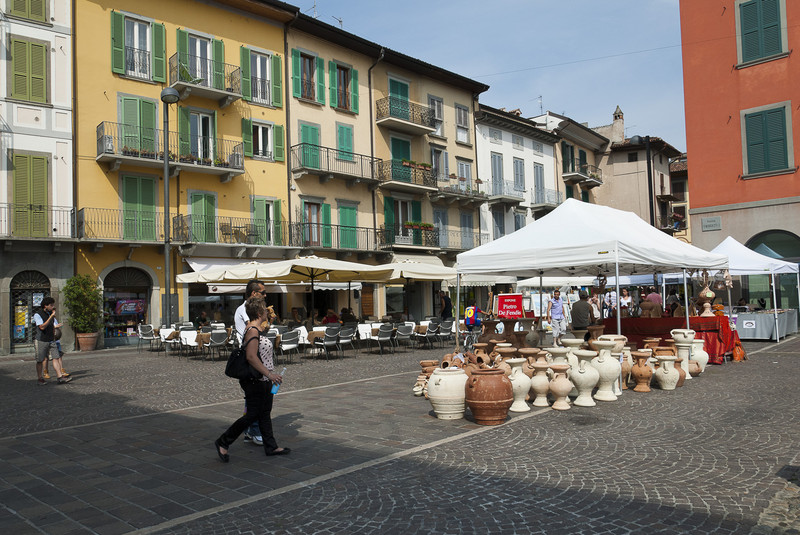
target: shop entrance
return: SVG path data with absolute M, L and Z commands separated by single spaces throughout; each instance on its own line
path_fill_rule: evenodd
M 138 341 L 138 324 L 145 322 L 149 308 L 152 283 L 149 276 L 142 270 L 130 267 L 122 267 L 111 271 L 104 280 L 103 302 L 104 318 L 105 347 L 134 344 Z
M 37 271 L 24 271 L 17 274 L 10 283 L 11 302 L 11 353 L 20 353 L 33 352 L 34 329 L 31 323 L 35 312 L 40 308 L 42 299 L 50 295 L 50 282 L 48 277 Z M 56 317 L 60 317 L 63 313 L 58 311 Z

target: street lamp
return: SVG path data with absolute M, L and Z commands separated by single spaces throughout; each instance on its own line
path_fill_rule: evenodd
M 651 160 L 650 137 L 649 135 L 644 136 L 644 138 L 638 135 L 631 137 L 630 141 L 632 144 L 639 145 L 644 141 L 646 150 L 647 168 L 647 177 L 649 201 L 649 208 L 650 222 L 651 226 L 655 226 L 655 217 L 652 178 Z
M 171 302 L 170 265 L 170 252 L 169 225 L 170 221 L 169 214 L 169 144 L 168 140 L 169 118 L 169 105 L 177 102 L 180 98 L 178 91 L 171 87 L 167 87 L 161 91 L 160 98 L 163 104 L 163 169 L 164 191 L 164 257 L 165 301 L 164 311 L 165 315 L 163 322 L 167 328 L 171 325 Z

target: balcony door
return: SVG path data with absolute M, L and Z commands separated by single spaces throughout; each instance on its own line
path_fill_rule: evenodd
M 404 165 L 403 160 L 410 161 L 411 157 L 410 141 L 392 137 L 391 140 L 392 166 L 392 180 L 396 180 L 406 182 L 411 182 L 413 170 L 408 164 Z
M 403 200 L 394 200 L 394 219 L 393 223 L 395 231 L 395 243 L 402 244 L 411 244 L 413 238 L 412 233 L 412 229 L 405 228 L 405 222 L 413 220 L 412 211 L 412 205 L 411 201 Z
M 193 83 L 199 83 L 206 86 L 211 86 L 211 77 L 213 72 L 212 65 L 211 43 L 210 40 L 190 34 L 188 37 L 189 67 L 191 73 L 193 77 L 200 80 L 194 80 Z
M 300 131 L 300 138 L 302 146 L 302 163 L 304 167 L 314 169 L 320 169 L 320 152 L 319 148 L 320 140 L 320 131 L 319 127 L 306 124 L 301 124 Z
M 339 239 L 341 248 L 353 249 L 357 248 L 357 207 L 353 206 L 339 206 Z
M 156 190 L 155 179 L 148 177 L 124 176 L 122 180 L 123 227 L 122 237 L 126 240 L 141 241 L 156 241 Z
M 389 79 L 390 113 L 391 117 L 407 120 L 411 119 L 410 118 L 409 89 L 408 84 L 394 79 Z
M 212 243 L 216 242 L 216 199 L 213 194 L 205 193 L 193 193 L 191 197 L 192 242 L 208 243 Z
M 253 224 L 255 228 L 256 239 L 256 243 L 262 245 L 272 245 L 272 225 L 273 219 L 272 215 L 273 207 L 272 202 L 265 199 L 253 199 L 252 213 L 253 217 Z
M 14 235 L 28 237 L 46 237 L 48 233 L 48 158 L 44 156 L 13 154 L 13 165 Z
M 447 248 L 449 244 L 447 230 L 448 222 L 448 215 L 446 210 L 442 209 L 435 209 L 433 214 L 434 218 L 433 223 L 435 229 L 438 236 L 438 241 L 439 247 Z
M 469 250 L 473 248 L 477 245 L 474 239 L 474 228 L 473 215 L 470 213 L 461 213 L 460 217 L 461 229 L 461 248 L 464 250 Z
M 214 158 L 214 153 L 215 133 L 214 116 L 210 114 L 192 111 L 189 116 L 190 137 L 191 151 L 192 155 L 200 161 L 200 163 L 211 164 L 207 161 Z
M 142 21 L 126 18 L 125 21 L 125 73 L 129 76 L 149 80 L 150 74 L 151 53 L 149 49 L 150 37 L 150 24 Z
M 492 195 L 503 195 L 504 191 L 503 164 L 503 158 L 502 154 L 496 153 L 491 153 L 491 162 L 492 184 Z
M 535 204 L 542 204 L 546 202 L 546 195 L 544 183 L 544 168 L 542 164 L 534 163 L 534 186 Z

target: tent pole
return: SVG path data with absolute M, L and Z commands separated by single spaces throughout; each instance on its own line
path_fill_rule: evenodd
M 772 291 L 773 307 L 775 324 L 776 334 L 776 342 L 780 342 L 779 324 L 777 306 L 776 293 L 776 289 L 775 284 L 776 284 L 774 271 L 772 274 L 771 272 L 772 286 Z
M 459 320 L 460 298 L 460 273 L 457 273 L 456 280 L 457 287 L 456 292 L 455 318 L 456 336 L 456 349 L 457 354 L 460 350 L 460 327 Z
M 351 281 L 348 281 L 348 292 L 347 290 L 348 296 L 348 310 L 352 309 L 351 308 Z
M 619 302 L 621 294 L 620 295 L 619 272 L 619 262 L 618 259 L 615 263 L 615 287 L 617 304 L 616 308 L 617 330 L 617 335 L 622 335 L 621 328 L 621 316 Z
M 732 316 L 732 307 L 733 309 L 732 300 L 730 286 L 727 286 L 727 283 L 726 285 L 728 298 L 729 310 L 729 317 Z
M 799 271 L 796 275 L 797 279 L 796 286 L 798 294 L 798 313 L 800 316 L 800 273 Z
M 541 347 L 544 347 L 543 343 L 544 341 L 542 335 L 544 331 L 542 320 L 542 317 L 545 315 L 543 309 L 543 271 L 540 270 L 539 292 L 540 294 L 540 313 L 538 323 L 538 329 L 540 337 L 539 339 Z
M 686 322 L 686 328 L 690 330 L 690 318 L 689 320 L 690 315 L 688 305 L 689 304 L 688 299 L 688 293 L 686 273 L 686 269 L 683 267 L 683 275 L 684 297 L 685 310 Z

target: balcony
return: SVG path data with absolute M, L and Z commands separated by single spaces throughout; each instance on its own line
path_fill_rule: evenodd
M 114 242 L 138 244 L 146 244 L 163 243 L 164 239 L 163 227 L 164 219 L 164 213 L 157 210 L 128 210 L 97 208 L 81 208 L 77 214 L 77 235 L 82 240 L 102 242 Z
M 562 177 L 565 183 L 570 184 L 577 184 L 585 188 L 590 189 L 602 185 L 602 169 L 596 166 L 588 164 L 577 159 L 573 160 L 568 160 L 564 162 Z
M 386 97 L 376 102 L 376 124 L 413 135 L 425 135 L 435 132 L 437 128 L 435 122 L 433 109 L 395 97 Z
M 335 177 L 348 181 L 348 186 L 360 183 L 377 184 L 379 180 L 377 167 L 381 160 L 368 156 L 310 144 L 302 143 L 291 147 L 291 159 L 292 171 L 300 176 L 307 175 L 316 175 L 320 177 L 320 182 L 323 183 Z
M 0 238 L 5 239 L 41 240 L 49 241 L 74 240 L 77 236 L 75 232 L 75 209 L 71 207 L 33 204 L 0 203 Z
M 456 177 L 454 174 L 449 176 L 443 175 L 439 175 L 437 178 L 438 191 L 430 193 L 431 201 L 436 202 L 438 201 L 452 204 L 456 202 L 463 206 L 486 201 L 488 198 L 482 183 L 477 180 L 473 180 L 462 177 Z
M 524 186 L 520 186 L 511 181 L 497 180 L 492 180 L 487 184 L 488 204 L 501 204 L 516 205 L 524 201 L 524 195 L 525 193 Z
M 671 216 L 660 216 L 656 221 L 660 230 L 671 235 L 678 232 L 685 231 L 686 229 L 686 220 L 681 218 L 674 218 Z
M 248 217 L 242 218 L 217 216 L 181 215 L 173 218 L 173 240 L 179 242 L 201 244 L 257 245 L 262 246 L 284 247 L 292 245 L 292 233 L 288 222 L 284 221 L 260 220 Z
M 377 176 L 381 183 L 381 187 L 387 189 L 414 193 L 437 192 L 438 190 L 436 179 L 432 170 L 429 166 L 424 166 L 406 161 L 393 160 L 389 161 L 382 161 L 375 163 L 378 170 Z
M 293 243 L 304 248 L 334 250 L 341 252 L 355 251 L 353 252 L 375 251 L 377 247 L 375 231 L 370 227 L 359 227 L 314 223 L 293 223 L 294 238 Z
M 482 233 L 475 231 L 453 230 L 439 230 L 438 235 L 438 247 L 449 252 L 460 252 L 467 251 L 484 244 L 490 241 L 488 233 Z
M 134 78 L 145 80 L 151 80 L 151 51 L 125 46 L 125 75 Z
M 539 212 L 549 212 L 563 202 L 563 193 L 556 190 L 545 188 L 539 188 L 534 190 L 531 205 L 531 209 L 534 213 Z
M 378 248 L 383 250 L 400 249 L 423 249 L 428 251 L 439 248 L 439 233 L 438 229 L 432 228 L 420 229 L 408 228 L 404 226 L 386 225 L 380 228 L 378 232 Z
M 188 135 L 182 137 L 176 132 L 168 132 L 170 174 L 174 174 L 177 170 L 219 175 L 222 182 L 229 182 L 233 177 L 244 173 L 243 145 L 241 141 Z M 115 171 L 123 164 L 143 167 L 162 168 L 164 163 L 163 138 L 162 130 L 152 129 L 102 121 L 97 127 L 97 154 L 96 161 L 108 163 L 110 171 Z
M 241 83 L 241 67 L 188 54 L 176 53 L 169 59 L 169 85 L 179 91 L 182 101 L 191 95 L 217 101 L 222 109 L 235 101 L 242 98 Z

